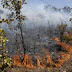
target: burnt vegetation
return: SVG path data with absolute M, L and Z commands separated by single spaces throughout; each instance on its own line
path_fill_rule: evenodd
M 24 69 L 26 68 L 27 69 L 31 69 L 42 68 L 43 70 L 43 72 L 45 71 L 46 72 L 51 72 L 49 71 L 54 72 L 55 70 L 53 69 L 57 68 L 57 72 L 59 72 L 58 69 L 59 71 L 58 67 L 59 69 L 63 64 L 64 62 L 69 60 L 71 56 L 72 50 L 72 27 L 69 27 L 67 23 L 60 19 L 60 24 L 54 25 L 53 22 L 52 22 L 48 20 L 47 23 L 48 21 L 47 25 L 35 25 L 34 23 L 34 26 L 28 26 L 23 22 L 27 21 L 26 18 L 27 20 L 26 16 L 22 15 L 21 11 L 22 7 L 23 4 L 27 4 L 25 0 L 10 0 L 5 2 L 4 0 L 1 0 L 3 8 L 7 8 L 11 13 L 7 15 L 7 19 L 1 19 L 0 22 L 1 24 L 6 23 L 7 25 L 7 27 L 3 30 L 1 29 L 2 27 L 1 25 L 0 31 L 0 71 L 4 71 L 4 72 L 9 70 L 11 68 L 7 68 L 9 67 L 13 68 L 18 67 L 20 67 Z M 59 9 L 54 6 L 48 5 L 47 4 L 44 8 L 48 13 L 48 10 L 52 9 L 53 12 L 61 12 L 59 13 L 63 12 L 63 13 L 65 12 L 70 14 L 71 15 L 72 8 L 71 8 L 67 6 L 63 7 L 65 8 Z M 37 15 L 41 18 L 43 17 L 41 14 Z M 0 10 L 0 13 L 2 13 L 4 12 Z M 72 18 L 70 18 L 70 23 L 72 20 Z M 35 72 L 33 71 L 35 70 L 31 71 L 31 72 Z M 19 72 L 19 70 L 18 68 L 18 72 Z M 25 72 L 27 71 L 25 70 L 24 70 Z M 60 71 L 62 72 L 64 70 Z M 24 72 L 22 71 L 21 71 L 20 72 Z M 38 72 L 37 70 L 36 72 Z

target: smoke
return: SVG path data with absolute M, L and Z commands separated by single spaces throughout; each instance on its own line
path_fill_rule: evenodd
M 72 18 L 72 8 L 69 7 L 68 6 L 66 6 L 62 8 L 56 8 L 55 6 L 52 6 L 52 5 L 44 5 L 44 4 L 40 4 L 40 6 L 38 6 L 34 9 L 34 7 L 30 7 L 30 8 L 28 7 L 29 9 L 27 9 L 25 8 L 25 11 L 24 10 L 22 11 L 23 13 L 26 16 L 26 20 L 24 21 L 24 25 L 26 25 L 26 27 L 30 27 L 30 28 L 35 27 L 40 25 L 40 26 L 48 26 L 50 23 L 51 25 L 55 25 L 56 26 L 57 24 L 61 24 L 61 23 L 67 23 L 68 26 L 70 26 L 71 25 L 71 22 L 69 20 L 70 20 L 70 18 Z M 7 18 L 7 16 L 6 13 L 3 13 L 3 11 L 1 11 L 0 13 L 3 13 L 3 14 L 1 14 L 1 20 L 2 18 Z M 5 25 L 2 24 L 1 26 L 4 27 L 4 26 L 6 27 Z M 24 11 L 24 12 L 23 11 Z
M 28 19 L 24 22 L 27 24 L 27 27 L 29 23 L 29 26 L 34 24 L 36 26 L 40 25 L 47 26 L 48 26 L 48 22 L 50 24 L 56 25 L 54 26 L 58 25 L 56 24 L 67 23 L 68 26 L 72 25 L 71 24 L 70 20 L 69 22 L 70 18 L 72 18 L 72 8 L 71 8 L 67 6 L 66 6 L 63 8 L 56 8 L 55 6 L 49 5 L 43 5 L 38 8 L 41 9 L 36 11 L 38 12 L 33 11 L 35 12 L 31 15 L 28 15 L 27 18 Z
M 0 9 L 0 14 L 3 14 L 4 12 L 4 11 Z

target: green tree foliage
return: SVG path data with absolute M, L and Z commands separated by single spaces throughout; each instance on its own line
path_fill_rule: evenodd
M 62 38 L 66 40 L 66 42 L 72 41 L 72 33 L 70 29 L 67 33 L 68 34 L 65 34 Z M 67 25 L 64 26 L 65 29 L 62 31 L 65 31 Z M 72 23 L 72 18 L 70 18 L 70 22 Z
M 22 19 L 23 21 L 25 18 L 25 16 L 21 15 L 21 11 L 23 3 L 24 4 L 28 4 L 24 1 L 26 0 L 2 0 L 1 3 L 3 7 L 3 8 L 7 8 L 8 9 L 12 12 L 13 12 L 14 15 L 14 12 L 16 16 L 15 17 L 16 20 Z
M 63 36 L 67 26 L 67 24 L 60 24 L 62 25 L 58 25 L 57 27 L 60 33 L 60 40 L 62 41 L 63 40 Z
M 10 22 L 8 21 L 15 21 L 13 20 L 17 21 L 15 20 L 19 21 L 18 25 L 17 25 L 21 32 L 21 38 L 22 46 L 24 50 L 24 55 L 26 52 L 25 45 L 24 44 L 24 40 L 22 32 L 22 23 L 23 25 L 22 20 L 25 20 L 25 15 L 24 17 L 21 13 L 22 5 L 24 4 L 28 4 L 24 1 L 26 0 L 1 0 L 1 5 L 2 3 L 3 8 L 5 8 L 9 10 L 10 10 L 12 15 L 11 14 L 11 18 L 4 20 L 3 18 L 0 22 L 1 23 L 5 22 L 10 25 Z M 1 51 L 0 56 L 0 60 L 1 64 L 0 62 L 1 66 L 0 69 L 3 70 L 5 70 L 7 66 L 11 66 L 12 62 L 12 59 L 11 58 L 7 58 L 6 55 L 7 51 L 5 51 L 5 45 L 7 40 L 8 42 L 8 37 L 5 37 L 5 34 L 4 29 L 3 31 L 0 27 L 0 53 Z M 13 16 L 14 16 L 14 17 L 13 18 Z
M 1 3 L 4 9 L 5 8 L 9 10 L 10 10 L 12 15 L 10 19 L 6 19 L 9 20 L 14 21 L 15 20 L 16 21 L 17 20 L 19 22 L 17 26 L 17 29 L 20 29 L 21 34 L 20 35 L 21 37 L 22 47 L 24 51 L 24 55 L 26 52 L 26 48 L 25 47 L 23 34 L 22 31 L 23 33 L 22 27 L 22 23 L 23 25 L 22 20 L 25 20 L 25 15 L 24 17 L 21 13 L 22 5 L 24 4 L 28 4 L 24 1 L 26 0 L 2 0 Z M 7 24 L 10 24 L 8 20 L 7 22 Z M 1 24 L 3 22 L 1 21 L 0 21 Z M 13 17 L 14 15 L 14 19 Z
M 4 29 L 3 31 L 0 27 L 0 65 L 1 63 L 0 69 L 2 70 L 6 70 L 4 69 L 8 66 L 11 66 L 12 62 L 12 59 L 11 58 L 7 58 L 6 55 L 6 54 L 9 52 L 5 50 L 6 44 L 7 40 L 8 42 L 8 37 L 5 37 L 5 34 Z

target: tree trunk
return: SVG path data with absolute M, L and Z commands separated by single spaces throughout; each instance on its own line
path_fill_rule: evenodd
M 21 36 L 21 40 L 24 53 L 25 55 L 26 53 L 26 48 L 24 43 L 24 39 L 23 35 L 22 31 L 23 33 L 22 29 L 22 25 L 20 23 L 19 27 L 20 27 Z

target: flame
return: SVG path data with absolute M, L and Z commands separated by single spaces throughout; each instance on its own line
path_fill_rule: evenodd
M 67 43 L 63 43 L 62 45 L 64 50 L 65 49 L 67 52 L 68 50 L 69 55 L 72 51 L 72 47 L 71 46 L 66 44 Z
M 57 38 L 54 39 L 57 41 L 59 41 L 59 39 Z
M 27 55 L 23 55 L 23 59 L 24 59 L 22 63 L 22 65 L 23 65 L 29 68 L 33 68 L 34 66 L 32 64 L 32 59 L 31 61 L 32 56 Z
M 59 40 L 59 39 L 54 37 L 50 40 L 60 41 Z
M 58 44 L 59 45 L 61 45 L 63 47 L 61 48 L 67 51 L 66 53 L 61 51 L 57 53 L 61 56 L 61 58 L 55 59 L 53 60 L 57 61 L 55 62 L 52 61 L 53 59 L 50 54 L 51 53 L 47 50 L 46 49 L 45 47 L 43 50 L 43 51 L 45 54 L 45 56 L 39 56 L 38 53 L 36 53 L 35 60 L 32 60 L 33 56 L 27 55 L 28 54 L 22 55 L 22 60 L 23 58 L 22 64 L 18 55 L 12 57 L 12 58 L 14 61 L 13 65 L 18 66 L 23 66 L 29 68 L 34 68 L 38 67 L 45 68 L 52 67 L 52 68 L 56 67 L 60 67 L 63 63 L 63 62 L 68 60 L 69 58 L 70 60 L 70 53 L 72 52 L 72 48 L 69 44 L 68 46 L 64 41 L 63 43 L 60 41 L 59 40 L 58 38 L 55 38 L 56 41 L 59 41 Z
M 13 65 L 16 66 L 22 66 L 20 62 L 20 59 L 18 55 L 14 56 L 12 56 L 13 61 L 14 61 Z
M 60 56 L 61 54 L 62 59 L 61 60 L 65 61 L 69 59 L 70 59 L 70 54 L 65 53 L 63 52 L 59 52 Z

